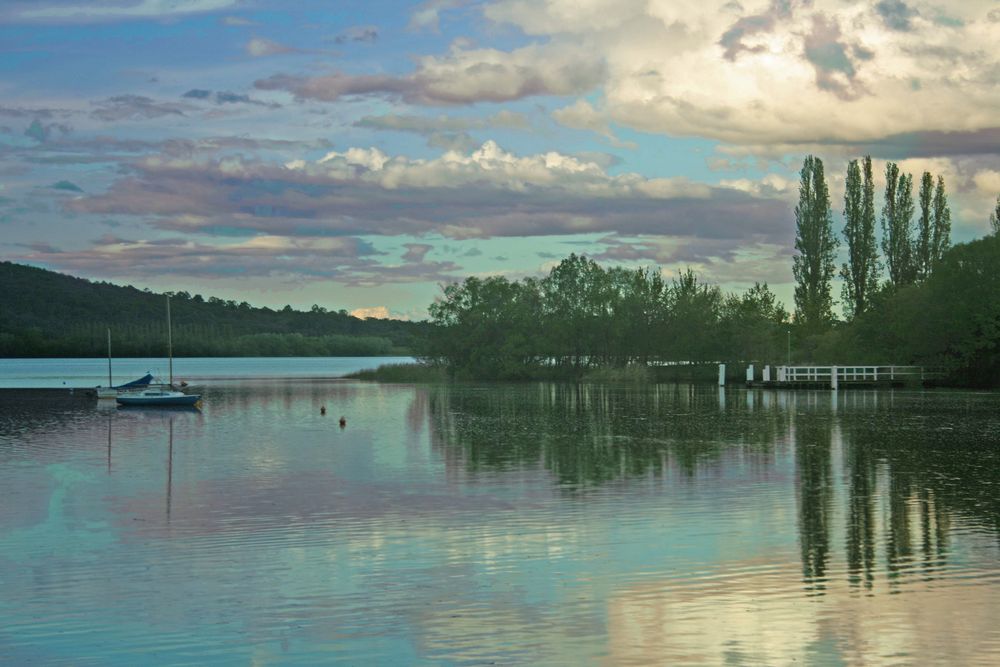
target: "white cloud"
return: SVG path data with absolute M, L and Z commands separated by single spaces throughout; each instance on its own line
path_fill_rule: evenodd
M 385 306 L 360 307 L 350 311 L 350 315 L 357 318 L 364 319 L 370 318 L 377 319 L 388 319 L 392 317 L 389 309 Z
M 58 21 L 63 20 L 88 20 L 92 21 L 165 17 L 174 15 L 217 11 L 233 7 L 238 4 L 238 0 L 134 0 L 129 2 L 105 3 L 63 3 L 40 7 L 35 6 L 28 8 L 13 10 L 13 18 L 17 19 Z
M 248 41 L 245 48 L 248 54 L 255 57 L 264 57 L 295 52 L 295 49 L 267 39 L 255 37 Z
M 603 60 L 606 67 L 603 107 L 611 121 L 649 132 L 708 137 L 739 144 L 863 141 L 905 132 L 970 131 L 996 126 L 1000 95 L 995 49 L 1000 29 L 986 18 L 991 3 L 981 0 L 936 6 L 924 2 L 906 30 L 890 29 L 868 2 L 832 0 L 790 5 L 786 12 L 764 2 L 746 3 L 742 12 L 699 0 L 502 0 L 485 8 L 487 18 L 513 24 L 528 34 L 544 39 L 549 59 L 570 44 Z M 564 122 L 601 131 L 603 121 L 588 103 L 577 103 L 561 111 Z

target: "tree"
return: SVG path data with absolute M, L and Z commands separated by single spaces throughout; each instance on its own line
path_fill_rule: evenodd
M 870 155 L 866 156 L 863 165 L 863 179 L 857 160 L 852 160 L 848 166 L 844 210 L 845 221 L 844 234 L 848 247 L 848 262 L 842 266 L 841 272 L 844 282 L 842 293 L 846 314 L 852 319 L 869 307 L 871 295 L 878 287 L 878 261 L 875 237 L 874 188 Z
M 799 202 L 795 209 L 796 227 L 795 246 L 797 253 L 793 259 L 793 272 L 796 283 L 794 294 L 796 309 L 796 321 L 808 330 L 817 331 L 823 328 L 833 320 L 830 284 L 835 271 L 835 252 L 838 242 L 833 233 L 829 196 L 822 160 L 811 155 L 806 157 L 800 175 Z
M 934 192 L 934 184 L 932 175 L 925 171 L 922 176 L 919 193 L 920 216 L 919 221 L 918 239 L 916 251 L 917 274 L 918 278 L 923 279 L 931 273 L 932 265 L 937 258 L 935 253 L 931 206 Z
M 897 164 L 889 162 L 886 167 L 886 184 L 885 201 L 882 212 L 882 223 L 883 233 L 882 246 L 892 287 L 897 288 L 913 283 L 915 279 L 915 268 L 911 225 L 914 208 L 912 196 L 912 175 L 900 174 Z
M 939 175 L 937 181 L 933 202 L 932 262 L 935 263 L 941 259 L 950 246 L 951 216 L 947 201 L 943 176 Z
M 990 218 L 991 225 L 994 235 L 1000 236 L 1000 195 L 998 195 L 994 211 L 991 213 Z

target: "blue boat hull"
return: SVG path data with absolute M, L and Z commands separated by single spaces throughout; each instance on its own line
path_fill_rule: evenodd
M 126 396 L 120 396 L 116 397 L 118 404 L 125 406 L 164 407 L 194 406 L 201 399 L 200 395 L 184 395 L 182 396 L 158 397 Z

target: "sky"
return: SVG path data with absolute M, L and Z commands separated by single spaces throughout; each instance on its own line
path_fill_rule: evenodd
M 956 243 L 987 235 L 1000 177 L 1000 1 L 838 0 L 430 0 L 422 3 L 252 0 L 3 0 L 0 4 L 0 258 L 93 279 L 161 291 L 180 290 L 273 307 L 346 309 L 359 315 L 422 319 L 443 285 L 472 276 L 540 277 L 569 253 L 585 254 L 608 266 L 658 266 L 668 278 L 689 267 L 704 280 L 735 291 L 766 281 L 791 310 L 797 175 L 806 154 L 817 155 L 826 165 L 836 231 L 843 229 L 843 182 L 848 160 L 872 155 L 879 207 L 885 162 L 895 161 L 918 182 L 923 170 L 945 177 Z

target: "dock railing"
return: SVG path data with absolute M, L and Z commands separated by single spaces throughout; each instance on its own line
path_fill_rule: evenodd
M 868 383 L 891 382 L 910 380 L 924 380 L 934 375 L 920 366 L 836 365 L 838 366 L 777 366 L 775 380 L 780 383 L 805 383 L 828 384 L 834 389 L 841 383 Z

